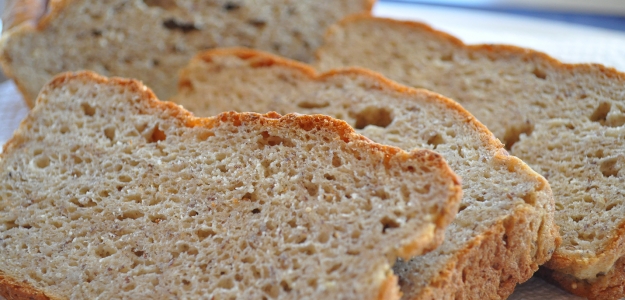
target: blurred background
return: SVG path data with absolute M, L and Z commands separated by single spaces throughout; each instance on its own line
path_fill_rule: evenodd
M 392 3 L 406 3 L 432 6 L 461 8 L 496 12 L 540 18 L 616 30 L 625 31 L 625 0 L 379 0 L 379 2 Z

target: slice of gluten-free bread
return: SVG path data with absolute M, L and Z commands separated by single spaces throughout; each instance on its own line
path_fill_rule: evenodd
M 325 46 L 320 49 L 317 66 L 323 70 L 345 66 L 360 66 L 369 68 L 407 85 L 427 88 L 456 100 L 487 126 L 516 155 L 548 179 L 553 190 L 556 203 L 556 219 L 564 241 L 546 265 L 565 289 L 582 296 L 599 299 L 618 298 L 625 297 L 625 268 L 620 267 L 625 259 L 625 150 L 625 74 L 603 66 L 590 64 L 569 65 L 561 63 L 542 53 L 510 46 L 494 45 L 467 46 L 457 39 L 418 23 L 396 21 L 356 15 L 345 20 L 328 32 Z
M 180 93 L 172 99 L 200 115 L 210 115 L 222 110 L 259 111 L 275 110 L 282 112 L 321 113 L 344 119 L 361 133 L 375 141 L 405 149 L 426 148 L 434 149 L 444 156 L 454 171 L 462 177 L 464 194 L 459 214 L 446 231 L 444 244 L 433 252 L 409 261 L 399 261 L 394 268 L 406 298 L 433 299 L 474 299 L 480 297 L 487 299 L 504 298 L 512 292 L 516 284 L 530 278 L 539 265 L 549 259 L 558 238 L 553 218 L 553 201 L 548 183 L 517 158 L 507 154 L 502 145 L 482 124 L 455 102 L 424 90 L 416 90 L 398 85 L 370 71 L 354 69 L 339 70 L 319 75 L 309 66 L 290 61 L 265 53 L 242 49 L 226 49 L 209 51 L 198 55 L 181 73 Z
M 35 24 L 27 22 L 6 33 L 0 51 L 0 60 L 6 73 L 15 80 L 29 103 L 36 97 L 42 86 L 56 74 L 65 71 L 92 70 L 102 74 L 137 78 L 155 90 L 156 94 L 164 100 L 176 92 L 176 73 L 197 51 L 220 46 L 243 46 L 261 49 L 304 61 L 311 61 L 313 51 L 320 45 L 323 33 L 326 28 L 347 14 L 370 11 L 374 0 L 218 0 L 211 1 L 193 0 L 120 0 L 99 1 L 78 0 L 59 0 L 49 2 L 49 13 Z M 46 7 L 34 5 L 33 10 Z M 27 15 L 39 16 L 40 12 Z
M 29 294 L 58 298 L 93 299 L 129 298 L 287 299 L 399 299 L 397 280 L 391 269 L 397 257 L 408 258 L 438 246 L 445 228 L 455 216 L 462 195 L 459 180 L 439 154 L 429 150 L 404 151 L 399 148 L 379 145 L 354 132 L 346 122 L 320 115 L 224 113 L 212 118 L 198 119 L 171 102 L 159 102 L 149 90 L 136 81 L 101 77 L 93 73 L 61 74 L 42 90 L 37 104 L 5 148 L 0 161 L 0 295 L 14 299 Z

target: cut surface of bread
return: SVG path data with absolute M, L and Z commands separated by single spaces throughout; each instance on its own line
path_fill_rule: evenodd
M 317 66 L 322 70 L 348 66 L 368 67 L 408 86 L 427 88 L 456 100 L 488 127 L 513 153 L 550 181 L 556 203 L 556 216 L 563 242 L 546 266 L 554 271 L 558 278 L 575 278 L 586 283 L 575 285 L 563 282 L 562 286 L 573 293 L 581 293 L 576 286 L 596 286 L 590 298 L 607 299 L 607 293 L 625 298 L 625 269 L 616 265 L 617 260 L 625 258 L 625 152 L 625 74 L 600 65 L 586 64 L 573 65 L 561 63 L 542 53 L 506 45 L 485 45 L 467 46 L 457 39 L 418 23 L 396 21 L 363 16 L 354 16 L 346 19 L 328 31 L 325 45 L 319 49 Z
M 553 219 L 553 201 L 548 182 L 517 158 L 507 154 L 502 145 L 482 124 L 455 102 L 424 90 L 417 90 L 398 85 L 372 72 L 359 69 L 337 70 L 319 75 L 309 66 L 257 51 L 242 49 L 217 49 L 199 54 L 181 73 L 180 92 L 172 99 L 198 115 L 210 115 L 223 110 L 255 111 L 262 112 L 273 110 L 280 112 L 320 113 L 344 119 L 360 133 L 375 141 L 408 150 L 416 148 L 430 148 L 442 154 L 456 173 L 462 177 L 464 195 L 458 215 L 446 231 L 445 240 L 439 248 L 423 256 L 397 262 L 394 267 L 406 298 L 433 299 L 474 299 L 480 297 L 487 299 L 504 298 L 512 292 L 516 284 L 530 278 L 540 264 L 548 260 L 557 242 L 557 231 Z
M 403 151 L 399 148 L 379 145 L 358 134 L 343 121 L 320 115 L 224 113 L 212 118 L 196 118 L 173 103 L 157 101 L 152 92 L 136 81 L 101 77 L 89 72 L 60 74 L 43 89 L 34 108 L 5 148 L 0 160 L 0 295 L 9 298 L 111 299 L 116 298 L 142 299 L 195 298 L 222 299 L 399 299 L 397 280 L 391 268 L 397 257 L 408 258 L 436 247 L 457 211 L 461 195 L 461 183 L 440 155 L 430 150 Z
M 152 88 L 161 99 L 166 99 L 176 92 L 175 74 L 197 51 L 222 46 L 242 46 L 256 48 L 304 61 L 310 61 L 314 50 L 320 45 L 324 29 L 348 14 L 370 11 L 374 0 L 216 0 L 212 1 L 192 0 L 114 0 L 100 1 L 78 0 L 56 0 L 49 3 L 49 13 L 35 24 L 27 22 L 6 33 L 1 46 L 0 60 L 7 75 L 15 80 L 27 101 L 31 103 L 45 83 L 58 73 L 66 71 L 92 70 L 105 75 L 120 76 L 139 79 Z M 33 5 L 33 10 L 41 10 L 40 6 Z M 39 12 L 19 15 L 40 15 Z

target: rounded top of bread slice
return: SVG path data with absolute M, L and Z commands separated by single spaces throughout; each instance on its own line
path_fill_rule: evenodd
M 11 284 L 42 292 L 50 297 L 86 299 L 120 297 L 194 298 L 209 295 L 219 298 L 308 298 L 399 299 L 397 280 L 390 269 L 397 257 L 408 258 L 435 247 L 456 212 L 461 194 L 459 178 L 449 169 L 442 156 L 429 150 L 404 151 L 398 148 L 379 145 L 355 133 L 345 122 L 321 115 L 226 113 L 210 118 L 196 118 L 173 103 L 158 101 L 147 88 L 134 80 L 108 79 L 87 72 L 59 75 L 42 90 L 35 107 L 6 146 L 0 164 L 0 275 L 3 288 Z

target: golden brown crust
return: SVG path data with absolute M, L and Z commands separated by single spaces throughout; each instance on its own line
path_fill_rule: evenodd
M 541 222 L 540 218 L 525 207 L 521 207 L 508 217 L 499 221 L 488 230 L 467 243 L 465 248 L 457 252 L 454 256 L 440 272 L 438 276 L 432 279 L 429 286 L 419 290 L 418 294 L 410 294 L 412 284 L 408 281 L 399 282 L 406 294 L 404 299 L 505 299 L 513 292 L 517 283 L 526 281 L 550 255 L 546 249 L 538 249 L 542 254 L 535 257 L 525 251 L 523 245 L 533 237 L 531 227 Z M 455 269 L 462 272 L 454 272 Z
M 622 284 L 625 282 L 625 257 L 621 257 L 614 265 L 612 269 L 606 274 L 591 281 L 587 280 L 581 280 L 569 275 L 559 272 L 551 270 L 545 267 L 541 267 L 537 274 L 547 280 L 560 286 L 564 289 L 576 295 L 588 298 L 590 300 L 612 300 L 621 299 L 625 292 L 625 285 Z
M 4 11 L 2 15 L 3 24 L 5 29 L 9 29 L 25 22 L 31 22 L 35 25 L 46 12 L 49 0 L 8 0 L 5 4 Z
M 396 300 L 400 299 L 402 295 L 398 285 L 398 278 L 393 273 L 389 271 L 389 273 L 380 290 L 377 299 L 380 300 Z
M 528 280 L 541 264 L 548 260 L 553 252 L 553 245 L 539 245 L 535 254 L 528 253 L 527 241 L 531 239 L 530 222 L 541 222 L 543 217 L 529 211 L 527 207 L 521 207 L 507 218 L 495 224 L 488 230 L 467 243 L 441 271 L 438 277 L 433 279 L 433 286 L 425 289 L 418 295 L 404 295 L 409 299 L 440 299 L 452 292 L 463 293 L 465 298 L 481 297 L 488 299 L 504 298 L 511 294 L 516 284 Z M 536 173 L 518 158 L 508 155 L 500 141 L 496 139 L 488 129 L 457 103 L 449 99 L 426 90 L 407 87 L 394 82 L 373 71 L 359 68 L 349 68 L 332 70 L 319 75 L 311 66 L 260 51 L 243 48 L 222 48 L 224 49 L 209 50 L 197 55 L 191 63 L 195 60 L 212 61 L 213 57 L 222 56 L 235 56 L 248 61 L 250 66 L 260 68 L 278 65 L 296 70 L 313 81 L 322 81 L 329 80 L 334 76 L 367 76 L 379 81 L 379 88 L 411 95 L 427 93 L 426 99 L 440 103 L 461 116 L 479 132 L 483 143 L 489 150 L 494 152 L 496 159 L 509 166 L 513 166 L 533 175 L 541 184 L 540 190 L 546 190 L 544 197 L 548 197 L 553 202 L 550 189 L 544 187 L 549 185 L 544 178 Z M 561 243 L 557 225 L 541 229 L 551 231 L 545 235 L 555 236 L 556 247 Z M 184 68 L 180 76 L 180 85 L 183 86 L 189 83 L 189 75 Z M 469 277 L 463 280 L 461 271 L 470 268 Z M 471 277 L 476 274 L 490 274 L 488 278 Z M 511 246 L 506 247 L 503 236 Z M 409 284 L 402 277 L 402 285 Z M 501 266 L 494 270 L 492 266 Z
M 37 290 L 26 282 L 20 282 L 4 274 L 0 273 L 0 296 L 4 297 L 7 300 L 19 300 L 23 299 L 38 300 L 52 300 L 57 298 L 50 297 L 41 292 Z

